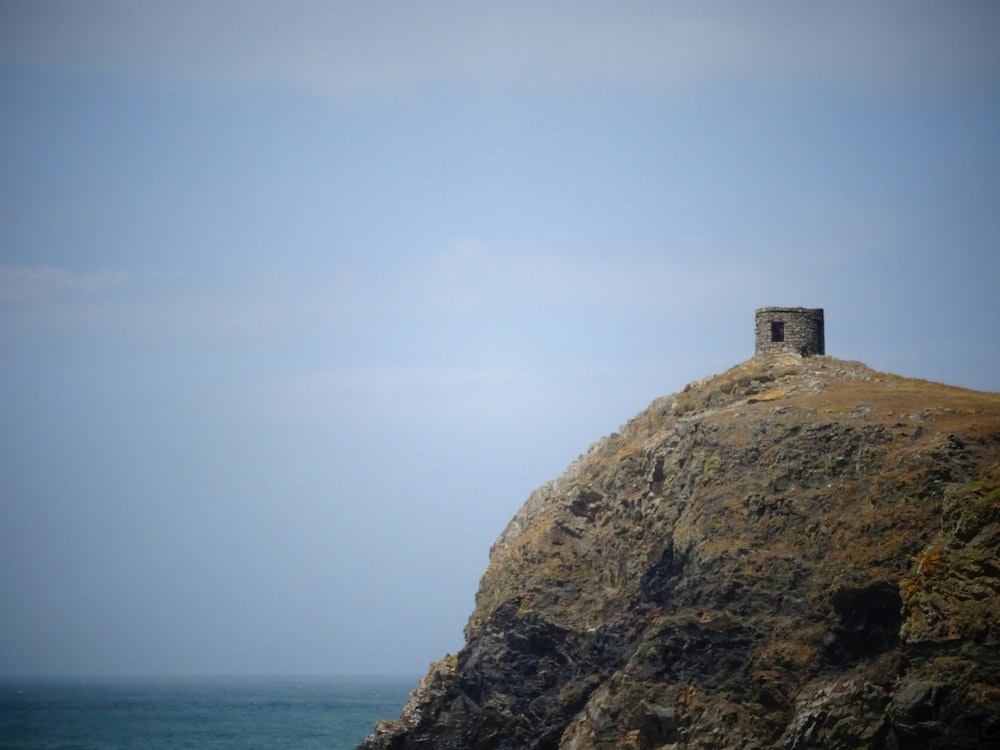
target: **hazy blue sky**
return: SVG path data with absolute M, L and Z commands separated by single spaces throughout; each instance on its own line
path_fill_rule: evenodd
M 752 356 L 754 308 L 766 305 L 823 306 L 829 353 L 897 373 L 1000 391 L 1000 4 L 993 2 L 426 2 L 0 2 L 0 673 L 251 672 L 422 672 L 430 661 L 458 648 L 490 545 L 529 493 L 655 398 Z

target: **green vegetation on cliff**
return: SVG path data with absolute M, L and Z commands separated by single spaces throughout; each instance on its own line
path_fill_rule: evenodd
M 433 665 L 397 721 L 380 723 L 364 748 L 511 748 L 585 750 L 742 747 L 829 748 L 981 747 L 1000 743 L 1000 396 L 889 375 L 831 357 L 754 359 L 658 400 L 612 435 L 597 442 L 559 478 L 535 491 L 495 543 L 459 653 Z

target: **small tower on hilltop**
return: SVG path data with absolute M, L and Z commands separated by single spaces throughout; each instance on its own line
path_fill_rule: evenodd
M 793 353 L 803 356 L 825 355 L 824 311 L 822 308 L 783 307 L 764 307 L 756 310 L 755 345 L 755 356 L 784 352 Z

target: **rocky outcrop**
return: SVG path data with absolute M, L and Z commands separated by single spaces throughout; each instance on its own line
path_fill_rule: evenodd
M 754 359 L 657 401 L 614 434 L 596 443 L 559 478 L 533 493 L 495 543 L 459 653 L 433 665 L 396 721 L 382 722 L 362 746 L 368 750 L 463 749 L 609 750 L 613 748 L 967 748 L 1000 746 L 1000 396 L 893 376 L 831 357 Z

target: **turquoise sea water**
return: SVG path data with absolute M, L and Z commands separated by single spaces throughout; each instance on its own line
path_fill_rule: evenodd
M 418 677 L 229 677 L 95 678 L 74 677 L 68 678 L 0 678 L 0 750 L 108 750 L 118 748 L 149 748 L 159 750 L 313 750 L 349 750 L 365 737 L 378 719 L 397 717 L 409 691 L 416 685 Z

